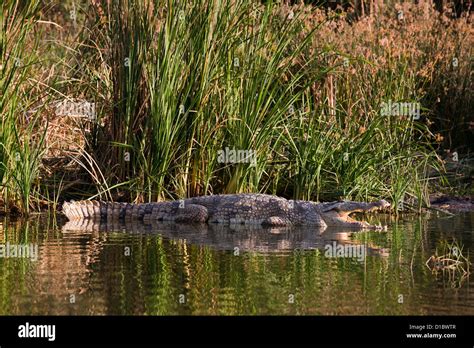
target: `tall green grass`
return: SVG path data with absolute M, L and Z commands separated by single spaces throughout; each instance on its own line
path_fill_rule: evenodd
M 11 203 L 20 211 L 28 213 L 34 193 L 35 181 L 38 177 L 42 154 L 44 147 L 44 137 L 47 125 L 42 124 L 36 111 L 29 111 L 34 108 L 37 96 L 32 92 L 33 87 L 29 79 L 32 75 L 33 66 L 37 59 L 35 54 L 36 40 L 31 35 L 40 6 L 40 1 L 21 2 L 17 1 L 4 1 L 1 6 L 2 10 L 0 14 L 0 69 L 1 73 L 0 82 L 0 123 L 0 191 L 3 202 L 7 204 Z
M 430 145 L 432 135 L 425 120 L 381 115 L 381 104 L 386 101 L 419 103 L 432 108 L 431 96 L 447 75 L 438 76 L 431 91 L 414 62 L 417 53 L 409 50 L 394 53 L 390 45 L 365 48 L 364 39 L 336 42 L 331 14 L 315 21 L 316 10 L 270 2 L 264 5 L 248 0 L 198 0 L 190 2 L 179 0 L 121 0 L 113 1 L 100 0 L 89 3 L 62 3 L 54 17 L 62 19 L 62 29 L 76 33 L 69 38 L 76 48 L 57 40 L 54 56 L 61 57 L 62 85 L 54 86 L 63 97 L 84 98 L 97 103 L 98 120 L 85 125 L 81 137 L 86 143 L 75 161 L 80 163 L 89 179 L 77 186 L 62 178 L 64 198 L 76 195 L 136 201 L 151 201 L 215 193 L 265 192 L 298 199 L 324 200 L 341 199 L 369 200 L 381 197 L 390 198 L 396 207 L 419 208 L 428 201 L 430 175 L 441 171 L 440 161 Z M 37 60 L 35 21 L 43 8 L 40 2 L 23 3 L 11 0 L 2 3 L 1 80 L 0 179 L 2 198 L 26 212 L 51 189 L 41 188 L 42 158 L 47 148 L 45 114 L 25 112 L 37 108 L 42 96 L 30 86 L 34 64 Z M 221 163 L 219 152 L 226 149 L 251 152 L 253 156 L 247 162 Z M 378 40 L 385 30 L 398 30 L 401 24 L 395 22 L 371 33 Z M 428 63 L 435 63 L 426 47 L 420 46 Z M 79 12 L 72 23 L 67 11 L 72 8 Z M 465 101 L 467 86 L 465 82 L 460 99 Z M 369 23 L 380 25 L 372 16 Z M 388 10 L 382 14 L 391 18 Z M 22 64 L 14 64 L 18 57 Z
M 402 60 L 393 59 L 384 75 L 373 76 L 366 68 L 373 63 L 350 56 L 350 67 L 357 70 L 355 77 L 341 63 L 342 55 L 329 46 L 315 50 L 312 40 L 319 27 L 306 31 L 302 12 L 287 14 L 270 2 L 264 6 L 248 0 L 150 1 L 119 0 L 108 6 L 104 0 L 97 8 L 97 16 L 91 18 L 97 30 L 86 39 L 103 48 L 99 66 L 93 49 L 85 49 L 96 69 L 105 65 L 103 88 L 108 88 L 110 98 L 99 101 L 111 107 L 103 114 L 88 148 L 109 182 L 109 187 L 118 186 L 117 191 L 127 192 L 130 200 L 147 201 L 214 193 L 267 192 L 302 199 L 323 199 L 346 198 L 367 200 L 376 197 L 389 197 L 398 203 L 411 197 L 423 201 L 426 197 L 427 173 L 438 163 L 426 140 L 430 133 L 426 127 L 410 118 L 381 116 L 381 103 L 388 100 L 417 102 L 416 82 Z M 219 163 L 219 149 L 251 150 L 257 160 L 253 163 Z
M 179 1 L 137 3 L 132 1 L 120 1 L 110 8 L 108 29 L 110 76 L 114 109 L 109 122 L 110 129 L 105 139 L 100 139 L 107 148 L 94 152 L 106 154 L 98 162 L 106 159 L 107 168 L 117 168 L 107 176 L 130 181 L 130 187 L 134 188 L 138 199 L 154 199 L 210 193 L 214 191 L 229 192 L 259 191 L 267 168 L 271 160 L 269 156 L 280 144 L 281 133 L 289 116 L 288 110 L 302 95 L 307 87 L 320 78 L 322 74 L 312 70 L 315 58 L 303 59 L 302 50 L 308 47 L 311 32 L 295 44 L 294 35 L 298 33 L 298 21 L 273 17 L 274 8 L 271 4 L 264 7 L 248 1 L 196 1 L 191 3 Z M 227 147 L 238 150 L 252 150 L 257 158 L 255 165 L 240 163 L 236 164 L 218 163 L 218 151 Z M 131 160 L 125 164 L 128 152 Z

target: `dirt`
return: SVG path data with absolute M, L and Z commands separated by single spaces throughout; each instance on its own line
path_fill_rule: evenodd
M 469 212 L 474 211 L 474 196 L 457 196 L 443 195 L 445 194 L 439 195 L 433 195 L 430 200 L 431 206 L 433 208 L 435 208 L 449 211 L 450 212 Z

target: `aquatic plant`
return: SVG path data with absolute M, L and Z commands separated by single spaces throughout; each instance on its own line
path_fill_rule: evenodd
M 460 287 L 463 281 L 469 277 L 471 263 L 469 257 L 469 253 L 466 257 L 463 252 L 464 247 L 458 243 L 454 238 L 451 242 L 445 240 L 441 242 L 439 248 L 437 246 L 435 254 L 430 257 L 426 262 L 426 266 L 436 275 L 440 274 L 444 277 L 448 279 L 449 283 L 454 287 Z

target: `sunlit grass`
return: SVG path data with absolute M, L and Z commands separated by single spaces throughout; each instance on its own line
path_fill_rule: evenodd
M 55 13 L 58 39 L 47 41 L 55 48 L 43 53 L 49 67 L 57 63 L 60 83 L 50 87 L 56 97 L 87 99 L 97 104 L 97 121 L 59 122 L 70 144 L 77 140 L 72 162 L 80 169 L 74 174 L 54 173 L 54 180 L 63 183 L 59 199 L 51 183 L 43 183 L 41 176 L 51 172 L 42 161 L 49 149 L 47 139 L 55 138 L 45 121 L 48 117 L 41 108 L 33 108 L 42 97 L 27 85 L 38 52 L 30 47 L 40 37 L 30 18 L 45 16 L 36 2 L 10 16 L 18 1 L 4 2 L 5 14 L 2 18 L 2 37 L 16 38 L 2 41 L 2 128 L 0 132 L 0 183 L 4 199 L 25 212 L 45 201 L 55 206 L 64 198 L 97 196 L 108 200 L 151 201 L 215 193 L 265 192 L 298 199 L 325 200 L 343 199 L 370 200 L 383 197 L 391 200 L 395 210 L 418 210 L 429 203 L 430 176 L 442 176 L 443 164 L 435 149 L 443 123 L 434 118 L 440 109 L 436 95 L 449 110 L 449 95 L 454 93 L 461 113 L 469 109 L 469 81 L 461 78 L 470 64 L 466 59 L 469 50 L 456 31 L 468 32 L 464 18 L 454 22 L 445 32 L 439 29 L 444 20 L 432 10 L 404 4 L 405 18 L 403 24 L 393 16 L 398 4 L 384 7 L 379 16 L 371 16 L 351 24 L 339 15 L 308 6 L 292 6 L 269 2 L 264 5 L 248 0 L 200 1 L 163 0 L 78 3 L 64 2 Z M 386 101 L 421 103 L 421 118 L 382 115 L 380 106 Z M 226 148 L 251 152 L 255 160 L 220 163 L 218 153 Z M 462 88 L 455 91 L 450 87 L 442 93 L 439 88 L 451 75 L 462 81 Z M 9 56 L 24 55 L 31 52 L 20 69 Z M 26 120 L 18 115 L 31 109 L 38 111 Z M 459 59 L 455 70 L 452 64 L 453 54 Z M 445 46 L 426 44 L 445 40 Z M 68 157 L 73 152 L 67 151 L 58 156 Z
M 27 38 L 34 26 L 34 18 L 38 12 L 40 5 L 40 1 L 31 1 L 24 4 L 16 1 L 7 1 L 2 3 L 2 10 L 0 16 L 0 63 L 2 75 L 0 81 L 0 113 L 1 117 L 0 132 L 0 191 L 6 203 L 12 203 L 19 211 L 28 213 L 31 205 L 31 198 L 36 195 L 34 191 L 35 181 L 38 177 L 40 163 L 44 146 L 44 136 L 47 126 L 40 121 L 38 114 L 38 109 L 30 111 L 37 97 L 31 93 L 33 89 L 28 80 L 33 75 L 32 68 L 37 59 L 34 52 L 36 41 Z

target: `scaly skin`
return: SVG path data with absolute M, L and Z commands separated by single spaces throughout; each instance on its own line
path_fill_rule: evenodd
M 359 229 L 382 229 L 382 227 L 371 225 L 366 222 L 353 220 L 348 214 L 356 212 L 364 212 L 373 211 L 389 207 L 389 203 L 384 200 L 372 203 L 352 202 L 347 201 L 326 203 L 317 203 L 309 201 L 290 200 L 266 194 L 229 194 L 227 195 L 219 195 L 196 197 L 183 200 L 164 202 L 137 204 L 91 201 L 67 202 L 63 204 L 63 211 L 70 221 L 82 220 L 125 221 L 170 221 L 178 223 L 211 223 L 286 226 L 310 225 L 324 228 L 330 226 Z

